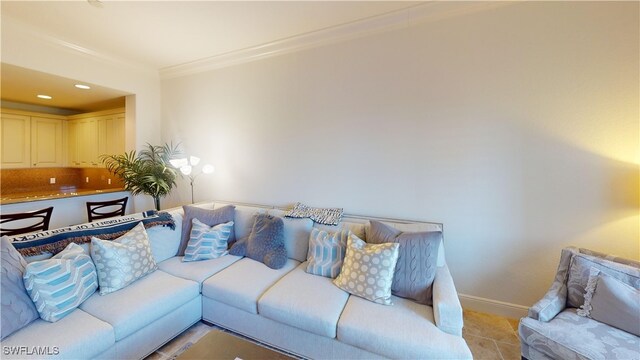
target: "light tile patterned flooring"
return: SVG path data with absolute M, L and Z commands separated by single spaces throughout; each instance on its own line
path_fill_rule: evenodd
M 501 360 L 517 360 L 521 359 L 520 352 L 520 343 L 517 331 L 519 319 L 511 319 L 495 315 L 477 312 L 469 310 L 464 310 L 464 321 L 463 336 L 471 350 L 474 359 Z
M 518 320 L 464 309 L 464 323 L 463 336 L 470 348 L 474 359 L 491 360 L 520 360 L 520 345 L 517 332 Z M 194 343 L 207 333 L 217 328 L 199 322 L 149 356 L 145 360 L 172 360 L 180 353 L 190 345 Z

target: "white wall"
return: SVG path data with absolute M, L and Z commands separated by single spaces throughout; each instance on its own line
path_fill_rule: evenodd
M 71 44 L 66 43 L 10 18 L 3 16 L 1 32 L 1 58 L 2 62 L 114 89 L 132 94 L 126 98 L 127 135 L 126 144 L 128 148 L 139 148 L 148 142 L 155 144 L 160 142 L 160 80 L 157 72 L 128 64 L 97 53 L 74 48 Z M 153 200 L 147 196 L 135 198 L 135 209 L 142 210 L 153 208 Z
M 196 179 L 196 200 L 217 199 L 280 205 L 300 201 L 313 206 L 342 207 L 353 213 L 444 222 L 447 257 L 460 293 L 527 306 L 542 297 L 552 280 L 562 247 L 576 245 L 638 259 L 640 255 L 638 206 L 639 118 L 638 3 L 584 3 L 546 2 L 518 4 L 456 17 L 204 73 L 162 80 L 163 139 L 183 142 L 187 151 L 218 167 L 215 175 Z M 168 200 L 173 204 L 189 201 L 188 184 L 182 183 L 180 195 Z

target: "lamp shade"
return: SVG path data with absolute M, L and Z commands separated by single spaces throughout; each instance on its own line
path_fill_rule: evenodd
M 195 156 L 190 156 L 189 161 L 189 162 L 191 166 L 195 166 L 199 164 L 200 160 L 200 158 Z
M 179 168 L 178 169 L 184 166 L 188 165 L 188 159 L 186 158 L 179 158 L 177 159 L 172 159 L 169 161 L 171 165 L 175 168 Z
M 214 172 L 215 170 L 214 166 L 210 165 L 212 164 L 207 164 L 202 167 L 202 173 L 205 174 L 210 174 Z
M 188 165 L 187 165 L 180 167 L 180 169 L 181 173 L 187 176 L 191 174 L 192 170 L 192 166 Z

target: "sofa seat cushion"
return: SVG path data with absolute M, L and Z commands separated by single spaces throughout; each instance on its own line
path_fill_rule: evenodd
M 199 295 L 199 286 L 196 282 L 180 278 L 161 271 L 155 271 L 123 289 L 106 295 L 95 294 L 84 302 L 80 308 L 92 315 L 112 325 L 115 331 L 116 342 L 120 340 L 176 309 Z
M 267 318 L 317 334 L 335 339 L 338 320 L 349 297 L 348 293 L 335 286 L 330 278 L 309 274 L 305 270 L 308 263 L 305 262 L 286 275 L 271 287 L 260 299 L 258 303 L 258 313 Z
M 230 255 L 226 255 L 218 258 L 207 260 L 192 262 L 183 262 L 182 257 L 177 256 L 164 261 L 158 265 L 161 270 L 172 275 L 185 279 L 194 281 L 201 285 L 206 279 L 231 265 L 242 258 L 237 256 Z
M 297 260 L 288 259 L 282 268 L 276 270 L 268 267 L 262 263 L 248 258 L 244 258 L 235 263 L 204 281 L 202 288 L 202 295 L 248 312 L 250 313 L 257 314 L 257 307 L 258 299 L 274 284 L 281 278 L 300 264 Z
M 446 333 L 437 328 L 434 321 L 432 307 L 416 303 L 410 300 L 392 296 L 393 306 L 377 304 L 356 296 L 350 296 L 338 323 L 337 339 L 350 345 L 391 358 L 409 358 L 418 359 L 423 358 L 446 359 L 472 359 L 471 352 L 462 337 L 457 336 Z
M 640 347 L 640 338 L 608 325 L 586 317 L 578 316 L 575 308 L 568 308 L 548 322 L 543 322 L 527 317 L 522 319 L 519 326 L 519 334 L 522 342 L 551 358 L 574 359 L 638 359 L 640 355 L 638 351 Z
M 21 347 L 47 349 L 49 354 L 40 354 L 36 356 L 23 354 L 9 354 L 3 353 L 2 359 L 23 358 L 49 358 L 53 357 L 65 359 L 87 359 L 94 358 L 112 346 L 116 341 L 113 327 L 107 323 L 81 310 L 76 309 L 65 317 L 56 322 L 52 323 L 39 319 L 8 337 L 2 340 L 2 347 Z M 57 348 L 58 354 L 55 354 Z

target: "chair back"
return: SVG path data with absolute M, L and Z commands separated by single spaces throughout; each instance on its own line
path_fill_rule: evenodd
M 12 236 L 37 231 L 49 230 L 49 223 L 52 215 L 53 207 L 49 207 L 45 209 L 21 213 L 0 214 L 0 236 L 5 236 L 3 235 Z
M 88 219 L 89 222 L 100 219 L 108 218 L 125 215 L 126 208 L 128 197 L 124 197 L 124 198 L 107 201 L 99 202 L 88 202 L 86 203 Z

